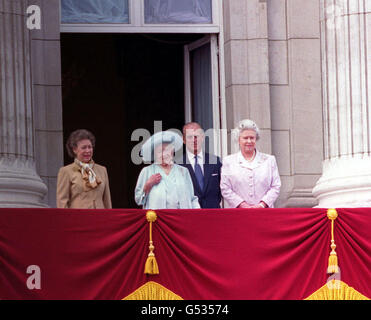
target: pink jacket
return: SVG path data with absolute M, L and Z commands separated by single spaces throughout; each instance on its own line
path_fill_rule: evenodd
M 236 153 L 228 156 L 223 159 L 223 164 L 221 170 L 221 181 L 220 186 L 222 195 L 231 207 L 236 207 L 244 201 L 251 205 L 257 204 L 263 200 L 269 207 L 273 207 L 274 203 L 280 193 L 281 182 L 275 157 L 272 155 L 265 154 L 257 151 L 254 161 L 250 163 L 245 160 L 241 152 Z

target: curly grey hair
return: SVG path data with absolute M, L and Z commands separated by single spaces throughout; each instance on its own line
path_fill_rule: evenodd
M 238 133 L 237 137 L 245 130 L 251 130 L 255 131 L 256 135 L 256 140 L 259 140 L 260 136 L 260 130 L 258 126 L 257 126 L 255 122 L 249 119 L 245 119 L 240 121 L 235 129 L 236 133 Z

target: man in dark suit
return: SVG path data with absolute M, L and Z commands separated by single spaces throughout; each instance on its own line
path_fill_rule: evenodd
M 194 122 L 190 122 L 183 126 L 183 140 L 186 147 L 186 151 L 183 155 L 183 159 L 179 164 L 185 167 L 189 170 L 193 184 L 195 195 L 198 197 L 201 208 L 220 208 L 221 197 L 220 184 L 220 173 L 222 164 L 219 157 L 202 151 L 205 136 L 204 131 L 198 123 Z

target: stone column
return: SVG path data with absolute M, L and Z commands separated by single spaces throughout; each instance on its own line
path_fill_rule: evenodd
M 34 130 L 34 154 L 36 165 L 36 169 L 42 180 L 46 185 L 48 189 L 48 194 L 44 199 L 44 203 L 51 207 L 56 207 L 56 195 L 57 175 L 59 168 L 63 166 L 63 135 L 62 92 L 61 62 L 60 33 L 60 19 L 59 0 L 29 0 L 29 3 L 40 7 L 41 13 L 41 28 L 31 30 L 31 62 L 32 84 L 33 106 Z
M 324 133 L 324 143 L 325 159 L 323 163 L 323 173 L 312 192 L 319 202 L 319 207 L 354 207 L 371 206 L 371 116 L 369 108 L 370 78 L 370 61 L 369 56 L 371 52 L 371 22 L 370 18 L 371 2 L 362 0 L 321 0 L 321 35 L 323 99 Z
M 316 182 L 320 177 L 322 172 L 323 150 L 322 137 L 321 68 L 319 13 L 319 0 L 268 0 L 269 67 L 270 79 L 270 91 L 272 134 L 272 152 L 276 157 L 282 184 L 279 197 L 275 205 L 279 207 L 313 207 L 317 203 L 311 192 Z
M 26 18 L 27 0 L 0 0 L 0 207 L 43 207 L 42 200 L 48 190 L 36 172 L 34 157 L 34 138 L 31 77 L 30 54 L 30 33 L 26 26 Z
M 227 126 L 229 131 L 235 127 L 240 120 L 249 118 L 255 121 L 260 128 L 261 132 L 261 139 L 258 145 L 260 151 L 272 154 L 271 120 L 269 86 L 268 32 L 267 19 L 267 4 L 266 0 L 224 0 L 223 4 L 225 68 L 225 74 L 227 118 Z M 236 144 L 230 136 L 230 153 L 237 152 L 239 148 L 237 142 Z

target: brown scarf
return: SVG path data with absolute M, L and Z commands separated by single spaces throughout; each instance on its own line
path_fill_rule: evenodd
M 98 187 L 98 186 L 101 182 L 92 169 L 94 165 L 94 161 L 92 160 L 88 163 L 84 163 L 80 161 L 77 159 L 75 159 L 75 163 L 81 170 L 82 177 L 85 182 L 86 186 L 94 189 L 94 188 Z

